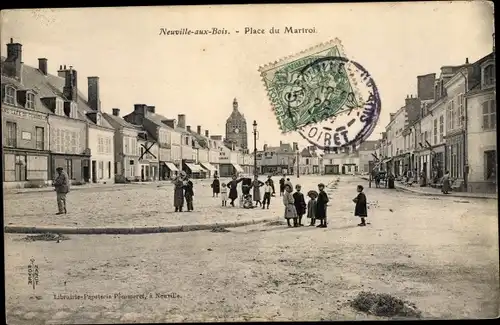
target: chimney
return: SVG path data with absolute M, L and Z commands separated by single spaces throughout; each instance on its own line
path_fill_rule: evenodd
M 185 114 L 178 114 L 178 127 L 181 128 L 185 128 L 186 126 L 186 118 Z
M 77 89 L 77 71 L 72 69 L 71 65 L 69 70 L 65 68 L 65 85 L 63 88 L 63 94 L 68 100 L 75 101 L 76 103 L 78 94 Z
M 419 76 L 417 78 L 417 98 L 418 98 L 422 100 L 434 99 L 435 95 L 435 84 L 436 76 L 435 72 L 430 74 Z
M 115 116 L 119 117 L 120 115 L 120 109 L 118 108 L 113 108 L 112 111 L 113 116 Z
M 209 135 L 209 130 L 205 130 L 205 137 L 207 137 L 208 139 Z
M 88 77 L 88 103 L 91 109 L 95 111 L 101 111 L 100 95 L 99 84 L 99 77 L 95 76 L 91 77 Z
M 465 63 L 465 64 L 469 64 L 469 60 L 467 56 Z
M 147 110 L 151 113 L 155 113 L 155 106 L 147 106 Z
M 5 60 L 3 69 L 8 76 L 21 80 L 21 76 L 22 76 L 21 72 L 22 64 L 22 44 L 18 43 L 14 43 L 12 37 L 7 45 L 7 57 Z
M 187 125 L 189 126 L 186 126 L 187 131 L 190 132 L 191 132 L 191 126 Z
M 59 70 L 57 72 L 59 77 L 61 78 L 65 78 L 65 68 L 63 68 L 63 65 L 60 65 Z
M 280 146 L 283 144 L 281 140 L 280 141 Z
M 38 69 L 45 75 L 47 75 L 47 64 L 48 60 L 45 58 L 40 58 L 38 59 L 39 65 L 38 63 L 39 68 Z
M 264 144 L 263 147 L 263 151 L 267 151 L 267 149 L 268 145 L 266 144 Z
M 293 142 L 293 149 L 294 151 L 298 150 L 298 143 L 297 142 Z
M 139 115 L 145 116 L 147 113 L 147 105 L 143 104 L 134 104 L 134 112 Z
M 200 134 L 201 136 L 201 127 L 199 124 L 197 127 L 197 134 Z

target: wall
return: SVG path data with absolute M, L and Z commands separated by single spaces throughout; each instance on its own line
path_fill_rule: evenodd
M 94 126 L 88 126 L 89 147 L 91 150 L 91 161 L 96 161 L 97 173 L 97 182 L 105 182 L 107 183 L 114 182 L 114 165 L 115 160 L 114 149 L 114 131 Z M 93 175 L 92 162 L 90 165 L 90 175 Z
M 86 124 L 84 121 L 66 118 L 53 115 L 49 115 L 50 139 L 49 137 L 50 148 L 51 152 L 55 153 L 78 154 L 82 154 L 87 147 L 87 139 Z
M 475 186 L 471 183 L 479 182 L 477 183 L 485 182 L 485 162 L 484 151 L 496 150 L 497 146 L 496 141 L 496 129 L 490 130 L 483 130 L 483 123 L 482 104 L 486 101 L 496 99 L 492 90 L 491 92 L 483 93 L 472 96 L 468 98 L 468 133 L 467 140 L 468 162 L 470 167 L 468 180 L 469 180 L 470 185 Z
M 3 140 L 5 145 L 7 137 L 7 132 L 6 123 L 7 121 L 16 123 L 17 133 L 17 139 L 16 144 L 17 148 L 36 149 L 36 127 L 40 127 L 44 128 L 44 148 L 41 150 L 49 150 L 49 130 L 47 122 L 47 115 L 35 112 L 29 112 L 24 109 L 20 109 L 3 106 L 1 114 L 2 118 Z M 22 139 L 23 132 L 25 135 L 30 132 L 30 139 Z
M 197 159 L 198 163 L 201 162 L 209 162 L 209 150 L 204 148 L 199 148 L 197 151 Z

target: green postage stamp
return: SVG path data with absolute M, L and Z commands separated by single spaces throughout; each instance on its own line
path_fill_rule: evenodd
M 339 39 L 335 39 L 294 55 L 261 67 L 259 69 L 280 128 L 283 133 L 300 130 L 309 125 L 333 118 L 340 113 L 360 107 L 360 97 L 356 87 L 354 76 L 349 67 L 341 61 L 326 60 L 321 63 L 321 58 L 338 57 L 346 57 Z

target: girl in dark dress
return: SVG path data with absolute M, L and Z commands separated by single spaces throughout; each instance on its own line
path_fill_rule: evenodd
M 353 201 L 356 205 L 355 206 L 355 216 L 360 217 L 361 219 L 361 223 L 357 225 L 360 226 L 366 226 L 365 218 L 367 218 L 367 202 L 365 194 L 363 192 L 363 188 L 362 184 L 357 186 L 357 190 L 358 194 L 357 197 L 353 199 Z
M 284 176 L 279 180 L 280 192 L 280 196 L 283 196 L 285 189 L 285 181 L 286 181 Z
M 213 192 L 213 197 L 218 197 L 218 195 L 220 192 L 220 182 L 217 176 L 214 176 L 214 179 L 211 185 Z
M 230 200 L 230 205 L 234 207 L 234 202 L 238 197 L 238 193 L 237 189 L 238 183 L 239 183 L 243 180 L 241 179 L 237 179 L 236 175 L 235 177 L 234 175 L 232 179 L 227 185 L 227 186 L 229 189 L 229 194 L 228 196 L 231 201 Z
M 303 226 L 302 222 L 302 218 L 306 211 L 306 209 L 307 205 L 306 205 L 303 193 L 300 192 L 301 188 L 301 187 L 298 183 L 295 188 L 296 188 L 296 192 L 293 195 L 294 200 L 294 204 L 296 209 L 298 220 L 297 226 Z
M 325 186 L 322 182 L 318 186 L 319 191 L 316 206 L 316 219 L 320 221 L 320 225 L 316 227 L 322 228 L 326 228 L 327 226 L 327 204 L 329 201 L 328 195 L 327 194 L 324 190 Z
M 193 190 L 194 185 L 193 185 L 192 181 L 187 178 L 186 178 L 184 182 L 184 195 L 186 200 L 188 212 L 191 211 L 193 211 L 193 206 L 194 188 Z

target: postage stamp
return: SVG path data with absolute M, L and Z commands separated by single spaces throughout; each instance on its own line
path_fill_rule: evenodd
M 322 149 L 331 149 L 353 145 L 357 145 L 370 135 L 378 120 L 381 106 L 378 91 L 373 80 L 367 71 L 359 64 L 346 58 L 340 40 L 337 39 L 324 43 L 295 55 L 264 66 L 259 69 L 279 126 L 283 133 L 295 131 L 311 143 Z

